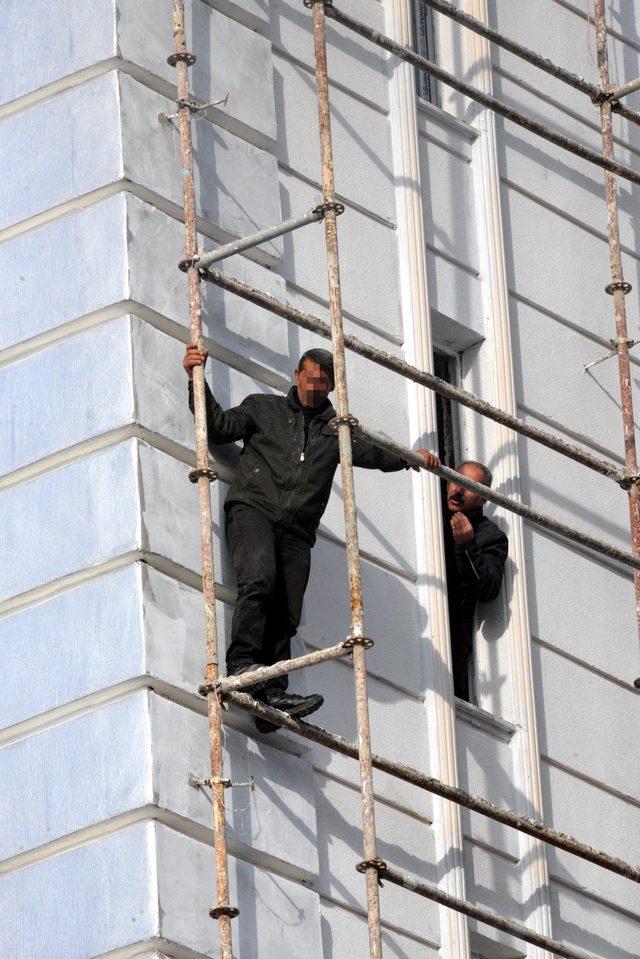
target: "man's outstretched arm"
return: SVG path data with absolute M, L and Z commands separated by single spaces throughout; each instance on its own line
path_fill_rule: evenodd
M 205 381 L 205 394 L 207 425 L 209 442 L 213 444 L 223 444 L 246 438 L 254 430 L 254 424 L 246 399 L 237 407 L 224 411 L 211 392 L 209 386 Z M 189 379 L 189 407 L 194 413 L 193 371 L 194 367 L 205 364 L 208 357 L 208 350 L 198 350 L 197 345 L 192 343 L 187 346 L 183 364 Z
M 397 471 L 411 467 L 417 471 L 418 467 L 412 466 L 405 459 L 387 451 L 356 435 L 353 439 L 353 462 L 354 466 L 372 469 L 376 469 L 386 472 Z M 432 453 L 426 450 L 421 449 L 416 451 L 424 460 L 424 468 L 431 469 L 440 465 L 439 459 Z

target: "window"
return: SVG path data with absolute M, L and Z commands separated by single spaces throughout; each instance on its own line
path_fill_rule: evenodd
M 447 467 L 454 468 L 464 458 L 462 454 L 463 445 L 460 430 L 457 404 L 436 393 L 437 432 L 438 436 L 438 454 L 441 460 Z M 461 382 L 461 353 L 449 353 L 439 349 L 434 349 L 434 372 L 440 378 L 458 387 Z M 477 706 L 475 671 L 475 650 L 472 650 L 466 665 L 466 683 L 456 679 L 456 695 Z M 453 645 L 457 643 L 464 649 L 469 640 L 468 634 L 461 626 L 450 605 L 451 638 Z M 447 484 L 442 480 L 441 491 L 444 521 L 448 522 L 450 517 L 446 498 Z M 454 675 L 459 677 L 460 665 L 454 671 Z M 447 551 L 447 566 L 452 560 Z M 456 657 L 452 646 L 452 655 L 455 665 Z M 450 588 L 449 595 L 451 604 L 452 596 Z M 464 671 L 464 660 L 463 656 L 462 665 Z
M 419 0 L 413 0 L 414 22 L 414 48 L 417 53 L 435 62 L 436 58 L 436 50 L 434 29 L 433 10 Z M 434 78 L 422 71 L 416 69 L 416 79 L 418 97 L 438 105 L 438 95 L 437 84 Z

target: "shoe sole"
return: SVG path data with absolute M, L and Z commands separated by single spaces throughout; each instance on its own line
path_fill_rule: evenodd
M 301 719 L 313 713 L 322 707 L 324 700 L 322 696 L 318 696 L 315 701 L 305 706 L 301 706 L 297 708 L 294 707 L 290 710 L 282 710 L 293 719 Z M 275 731 L 281 727 L 260 718 L 256 718 L 255 721 L 256 728 L 259 732 L 266 733 Z

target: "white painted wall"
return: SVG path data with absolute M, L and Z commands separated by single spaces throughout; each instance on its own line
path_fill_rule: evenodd
M 0 844 L 0 954 L 11 959 L 92 959 L 99 956 L 199 959 L 216 954 L 209 798 L 188 785 L 188 774 L 206 775 L 206 719 L 197 689 L 204 663 L 196 496 L 186 476 L 193 459 L 193 430 L 180 358 L 189 335 L 184 276 L 176 268 L 183 242 L 177 133 L 158 117 L 174 110 L 170 5 L 166 0 L 5 0 L 1 11 L 10 49 L 0 63 L 0 141 L 5 173 L 0 190 L 0 399 L 5 440 L 0 455 L 0 625 L 5 681 L 0 713 L 0 810 L 6 826 Z M 466 385 L 495 403 L 512 393 L 517 413 L 617 459 L 621 449 L 614 366 L 581 374 L 582 364 L 604 351 L 612 330 L 600 174 L 498 121 L 494 128 L 461 98 L 443 97 L 446 111 L 415 102 L 410 71 L 400 74 L 380 51 L 328 24 L 336 188 L 347 209 L 339 224 L 346 326 L 376 346 L 411 357 L 432 338 L 463 350 Z M 487 613 L 478 639 L 481 708 L 454 705 L 446 667 L 446 614 L 433 546 L 438 541 L 435 480 L 361 472 L 357 475 L 367 628 L 377 641 L 368 658 L 374 750 L 443 776 L 510 808 L 543 813 L 548 823 L 632 860 L 640 859 L 637 697 L 629 684 L 638 672 L 630 577 L 525 526 L 503 602 Z M 364 886 L 353 865 L 362 858 L 357 766 L 351 761 L 281 733 L 260 738 L 246 716 L 230 711 L 225 742 L 231 777 L 257 783 L 229 794 L 228 811 L 236 952 L 242 959 L 366 957 Z M 297 0 L 187 0 L 188 42 L 198 57 L 191 86 L 202 101 L 228 99 L 194 122 L 199 228 L 204 249 L 307 208 L 320 198 L 310 15 Z M 608 958 L 631 959 L 640 949 L 640 902 L 634 886 L 552 849 L 546 856 L 492 822 L 447 809 L 408 784 L 375 774 L 380 854 L 394 864 Z M 507 451 L 493 426 L 463 415 L 469 454 L 489 460 L 500 483 L 541 508 L 626 545 L 625 499 L 611 485 L 526 442 Z M 210 286 L 203 290 L 211 382 L 221 403 L 233 405 L 249 392 L 284 391 L 300 353 L 317 339 Z M 385 956 L 455 959 L 540 954 L 387 885 L 382 892 Z M 440 60 L 492 84 L 496 93 L 598 146 L 590 104 L 502 53 L 480 65 L 462 30 L 437 21 Z M 228 271 L 283 300 L 327 317 L 323 230 L 315 225 L 228 262 Z M 313 554 L 312 575 L 296 647 L 299 652 L 334 643 L 349 629 L 339 481 Z M 522 0 L 488 2 L 491 23 L 590 77 L 596 76 L 582 7 L 571 0 L 541 0 L 543 14 Z M 352 356 L 348 358 L 351 407 L 363 421 L 409 444 L 431 440 L 427 400 L 401 380 Z M 321 689 L 327 701 L 317 721 L 354 739 L 353 681 L 348 666 L 334 662 L 293 680 L 294 688 Z M 221 643 L 228 634 L 235 581 L 220 530 L 221 507 L 234 464 L 233 451 L 220 451 L 221 481 L 212 489 Z M 639 4 L 614 0 L 612 58 L 620 82 L 640 74 Z M 383 31 L 398 31 L 406 0 L 353 0 L 348 9 Z M 628 278 L 635 284 L 637 191 L 622 185 L 621 220 Z M 621 125 L 620 156 L 636 164 L 639 133 Z M 489 230 L 487 209 L 498 183 L 502 214 Z M 504 262 L 504 309 L 495 276 Z

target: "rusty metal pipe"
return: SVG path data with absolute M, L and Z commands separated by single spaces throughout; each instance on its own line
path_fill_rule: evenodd
M 375 768 L 417 787 L 460 805 L 472 811 L 545 842 L 634 882 L 640 883 L 640 868 L 592 847 L 571 836 L 533 819 L 495 805 L 486 799 L 468 793 L 458 787 L 448 785 L 410 766 L 373 754 L 372 763 Z M 343 737 L 292 717 L 282 711 L 269 707 L 246 694 L 233 691 L 226 697 L 233 705 L 317 744 L 354 759 L 358 759 L 358 750 L 356 745 Z
M 616 88 L 612 88 L 608 93 L 608 98 L 613 101 L 612 106 L 615 111 L 616 107 L 616 101 L 623 97 L 640 89 L 640 78 L 636 78 L 636 79 Z
M 217 692 L 221 695 L 242 689 L 257 683 L 261 683 L 288 673 L 352 654 L 352 649 L 343 642 L 334 646 L 326 648 L 295 658 L 280 661 L 271 666 L 261 667 L 239 675 L 219 680 L 216 686 Z
M 196 471 L 199 499 L 203 598 L 204 602 L 206 659 L 205 682 L 212 685 L 218 680 L 218 655 L 210 480 L 206 415 L 204 366 L 198 366 L 193 372 L 196 443 Z M 215 841 L 217 904 L 209 913 L 219 922 L 220 959 L 232 959 L 232 942 L 231 919 L 238 912 L 229 902 L 228 863 L 223 776 L 223 754 L 221 708 L 217 695 L 212 693 L 207 696 L 212 786 L 213 825 Z M 183 181 L 185 240 L 185 257 L 193 259 L 197 254 L 196 203 L 190 111 L 186 104 L 189 100 L 188 66 L 196 59 L 187 50 L 184 16 L 184 0 L 172 0 L 172 22 L 175 50 L 168 62 L 176 68 L 179 103 L 185 104 L 178 107 L 179 134 Z M 187 271 L 191 341 L 203 350 L 201 289 L 197 269 L 193 266 Z
M 419 880 L 386 864 L 379 871 L 380 879 L 387 880 L 400 887 L 436 902 L 441 905 L 462 913 L 482 923 L 490 926 L 566 959 L 601 959 L 594 954 L 541 934 L 518 922 L 496 914 L 487 909 L 451 895 L 433 884 Z
M 421 370 L 395 355 L 379 349 L 345 332 L 344 343 L 348 349 L 433 391 L 473 410 L 478 413 L 515 431 L 587 467 L 595 472 L 619 482 L 625 482 L 625 473 L 611 462 L 593 455 L 585 449 L 566 442 L 561 437 L 531 425 L 465 390 L 455 386 L 429 372 Z M 331 338 L 331 325 L 317 316 L 300 310 L 235 278 L 226 275 L 216 269 L 210 269 L 202 274 L 204 279 L 301 327 L 326 338 Z
M 613 343 L 617 350 L 626 469 L 629 478 L 637 477 L 638 469 L 629 351 L 625 296 L 631 287 L 625 283 L 621 256 L 616 179 L 612 172 L 607 169 L 604 176 L 607 213 L 608 243 L 612 283 L 605 288 L 613 295 L 616 337 Z M 605 0 L 595 0 L 596 47 L 601 89 L 605 93 L 610 87 Z M 628 492 L 631 536 L 634 557 L 640 557 L 640 486 L 637 478 L 631 484 Z M 604 98 L 600 105 L 603 154 L 612 161 L 614 154 L 611 101 Z M 638 634 L 640 638 L 640 572 L 636 569 L 634 577 Z M 635 687 L 640 689 L 640 676 L 634 682 Z
M 448 0 L 421 0 L 421 2 L 446 16 L 554 77 L 585 94 L 595 103 L 599 103 L 603 95 L 599 86 L 588 81 L 578 74 L 567 70 L 516 41 L 501 34 L 486 24 L 460 9 Z M 615 109 L 620 115 L 636 124 L 640 124 L 640 113 L 622 106 L 613 105 Z M 609 96 L 615 99 L 640 87 L 640 79 L 610 92 Z
M 336 399 L 337 425 L 343 495 L 351 618 L 351 637 L 354 641 L 353 660 L 361 788 L 364 858 L 368 863 L 377 859 L 373 789 L 364 628 L 364 615 L 357 524 L 357 514 L 353 470 L 351 432 L 346 374 L 336 212 L 329 207 L 324 218 Z M 321 157 L 323 200 L 325 204 L 335 204 L 334 167 L 331 131 L 325 22 L 325 6 L 323 0 L 308 0 L 312 10 L 318 119 Z M 382 950 L 378 881 L 376 869 L 371 865 L 365 868 L 370 959 L 382 959 Z
M 380 47 L 433 76 L 437 79 L 517 125 L 593 164 L 617 174 L 635 183 L 640 183 L 640 172 L 616 161 L 612 158 L 599 153 L 562 134 L 555 131 L 470 84 L 465 82 L 409 48 L 405 47 L 334 6 L 329 5 L 325 8 L 327 16 Z

